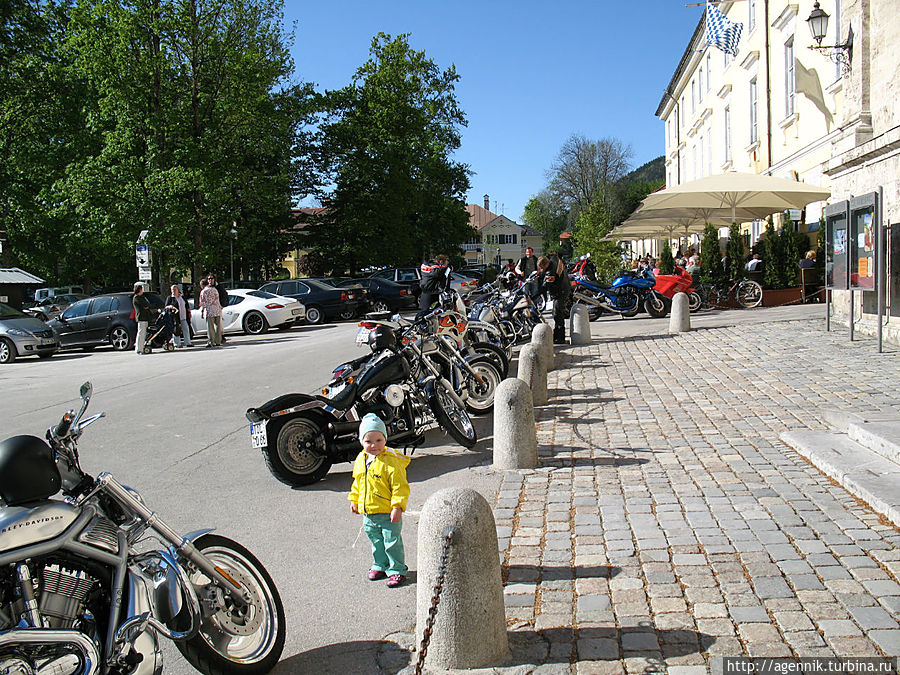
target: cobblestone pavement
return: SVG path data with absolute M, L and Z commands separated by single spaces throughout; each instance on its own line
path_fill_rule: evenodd
M 557 368 L 549 375 L 550 405 L 536 411 L 541 469 L 506 473 L 494 507 L 506 573 L 505 600 L 515 664 L 543 664 L 533 673 L 705 673 L 716 656 L 900 656 L 900 533 L 779 440 L 778 433 L 791 429 L 823 429 L 820 408 L 897 411 L 900 404 L 900 361 L 896 352 L 878 355 L 873 340 L 847 341 L 846 330 L 826 333 L 819 318 L 703 328 L 670 337 L 659 322 L 655 334 L 602 339 L 603 322 L 593 324 L 594 344 L 557 351 Z

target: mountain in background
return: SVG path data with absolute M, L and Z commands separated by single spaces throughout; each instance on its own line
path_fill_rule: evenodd
M 664 156 L 660 156 L 639 167 L 623 177 L 621 183 L 642 183 L 660 181 L 665 181 L 665 169 Z

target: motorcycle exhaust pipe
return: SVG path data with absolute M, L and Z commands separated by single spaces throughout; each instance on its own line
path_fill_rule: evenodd
M 95 643 L 88 636 L 73 630 L 38 629 L 11 630 L 0 636 L 0 653 L 12 646 L 31 645 L 37 645 L 49 648 L 59 648 L 63 647 L 75 650 L 81 658 L 83 667 L 80 672 L 84 675 L 94 675 L 99 672 L 101 663 L 99 651 Z M 36 673 L 40 675 L 40 668 Z
M 575 299 L 590 305 L 601 307 L 605 307 L 604 303 L 603 303 L 595 298 L 577 292 L 573 294 Z

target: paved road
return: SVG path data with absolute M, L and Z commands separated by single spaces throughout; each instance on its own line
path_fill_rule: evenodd
M 221 350 L 196 349 L 140 356 L 106 350 L 64 352 L 48 360 L 21 359 L 0 369 L 0 428 L 4 437 L 22 433 L 41 435 L 69 407 L 76 407 L 79 385 L 91 379 L 95 391 L 90 410 L 109 414 L 89 428 L 81 440 L 83 468 L 95 474 L 105 470 L 138 489 L 151 507 L 180 532 L 211 526 L 247 545 L 264 562 L 278 585 L 287 611 L 288 633 L 285 659 L 276 672 L 310 672 L 305 664 L 320 660 L 318 649 L 328 644 L 330 653 L 351 650 L 358 664 L 374 657 L 384 635 L 409 629 L 415 620 L 415 585 L 393 590 L 364 579 L 371 560 L 367 540 L 360 532 L 360 519 L 350 514 L 346 494 L 350 485 L 349 464 L 335 466 L 325 480 L 310 489 L 292 490 L 271 478 L 258 451 L 250 449 L 245 409 L 288 391 L 316 392 L 339 362 L 362 353 L 354 346 L 355 323 L 316 327 L 308 326 L 258 337 L 232 336 Z M 484 443 L 469 452 L 450 444 L 441 432 L 431 432 L 428 445 L 418 450 L 409 471 L 412 492 L 405 534 L 409 561 L 416 561 L 415 514 L 432 491 L 460 480 L 462 471 L 485 460 Z M 466 473 L 468 483 L 488 494 L 494 494 L 500 479 L 480 470 Z M 168 649 L 166 673 L 194 673 L 176 650 Z

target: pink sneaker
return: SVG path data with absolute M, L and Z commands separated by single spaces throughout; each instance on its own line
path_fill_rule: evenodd
M 372 581 L 381 579 L 386 576 L 385 572 L 380 570 L 370 570 L 368 573 L 368 579 Z
M 404 575 L 396 574 L 390 576 L 386 585 L 390 588 L 394 588 L 398 587 L 403 584 L 406 578 Z

